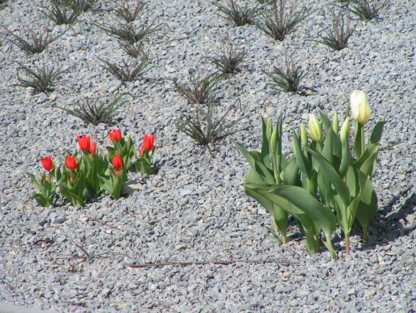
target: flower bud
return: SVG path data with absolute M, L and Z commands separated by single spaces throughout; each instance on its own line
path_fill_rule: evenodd
M 300 127 L 300 137 L 302 145 L 305 146 L 307 144 L 308 140 L 307 132 L 303 124 L 301 124 Z
M 45 156 L 40 159 L 40 162 L 42 166 L 47 172 L 51 172 L 54 168 L 54 164 L 53 160 L 51 156 Z
M 341 143 L 344 143 L 347 139 L 348 141 L 350 125 L 350 121 L 348 117 L 346 117 L 341 128 L 340 133 L 340 139 Z
M 72 155 L 67 155 L 65 159 L 65 167 L 69 170 L 73 171 L 77 169 L 78 167 L 78 165 L 76 157 Z
M 113 142 L 118 142 L 122 140 L 123 136 L 122 131 L 119 129 L 114 129 L 110 131 L 108 135 L 109 139 Z
M 120 171 L 123 167 L 123 161 L 120 155 L 116 154 L 112 159 L 112 164 L 113 168 L 117 171 Z
M 367 123 L 371 114 L 371 110 L 370 108 L 367 94 L 364 91 L 356 90 L 351 93 L 350 99 L 351 113 L 351 115 L 352 119 L 356 120 L 359 124 L 363 125 Z
M 315 116 L 316 115 L 311 114 L 309 117 L 308 127 L 309 135 L 313 141 L 320 142 L 322 139 L 322 133 L 321 128 L 319 122 Z
M 78 144 L 80 150 L 85 153 L 89 153 L 90 150 L 91 140 L 89 135 L 81 135 L 83 136 L 78 136 L 77 140 Z
M 145 152 L 149 152 L 153 151 L 156 140 L 156 136 L 152 134 L 145 134 L 144 137 L 142 145 L 140 147 L 140 155 L 143 156 Z
M 332 125 L 332 129 L 336 135 L 337 132 L 338 134 L 338 116 L 336 112 L 333 114 Z

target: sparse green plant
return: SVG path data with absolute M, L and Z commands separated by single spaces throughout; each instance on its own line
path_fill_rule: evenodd
M 59 35 L 55 36 L 50 36 L 50 31 L 46 29 L 44 32 L 37 32 L 30 30 L 27 31 L 28 35 L 28 38 L 21 37 L 20 35 L 16 34 L 5 27 L 4 30 L 8 36 L 4 37 L 11 43 L 26 53 L 31 54 L 35 54 L 43 52 L 48 46 L 50 44 L 63 35 L 65 32 Z
M 72 9 L 67 7 L 67 6 L 62 5 L 62 1 L 58 0 L 50 0 L 50 6 L 45 8 L 47 17 L 51 20 L 57 25 L 66 25 L 73 24 L 76 20 L 78 16 L 77 12 L 76 12 Z
M 122 24 L 118 26 L 95 24 L 95 25 L 103 30 L 108 34 L 116 38 L 121 41 L 127 42 L 132 44 L 143 41 L 149 37 L 152 34 L 160 30 L 160 26 L 152 24 L 150 25 L 142 25 L 137 29 L 133 24 L 129 23 L 130 24 Z
M 178 83 L 177 80 L 174 80 L 175 90 L 181 95 L 191 104 L 205 104 L 214 102 L 213 90 L 219 85 L 220 77 L 216 75 L 209 75 L 200 79 L 196 77 L 195 73 L 190 73 L 190 83 Z
M 114 123 L 117 111 L 126 101 L 124 93 L 123 95 L 117 96 L 114 100 L 110 101 L 104 101 L 100 98 L 95 99 L 87 98 L 82 102 L 74 105 L 69 108 L 58 106 L 57 107 L 71 115 L 81 119 L 84 123 L 88 124 L 97 125 L 101 123 L 111 125 Z
M 355 29 L 350 25 L 350 20 L 348 16 L 344 16 L 341 11 L 338 14 L 334 13 L 332 15 L 332 27 L 324 35 L 320 35 L 320 39 L 317 41 L 335 50 L 341 50 L 347 47 L 349 39 L 352 35 Z
M 6 7 L 7 5 L 8 0 L 0 0 L 0 10 Z
M 293 1 L 292 7 L 287 7 L 286 4 L 287 2 L 283 0 L 274 0 L 272 9 L 271 13 L 265 14 L 263 16 L 263 22 L 257 23 L 257 27 L 275 40 L 283 41 L 287 35 L 293 33 L 297 27 L 308 15 L 306 8 L 296 11 L 296 5 Z
M 145 6 L 142 0 L 136 0 L 134 6 L 130 6 L 127 0 L 124 0 L 121 6 L 115 10 L 115 14 L 119 17 L 125 20 L 125 22 L 129 23 L 134 22 L 137 18 L 142 12 Z
M 252 8 L 248 6 L 242 6 L 237 3 L 236 0 L 226 0 L 226 5 L 220 4 L 214 4 L 218 9 L 223 17 L 228 20 L 232 22 L 237 26 L 241 26 L 249 24 L 255 24 L 255 18 L 259 12 L 259 8 L 257 7 Z
M 235 73 L 240 71 L 239 67 L 244 60 L 246 56 L 246 52 L 242 50 L 236 50 L 232 42 L 230 41 L 226 41 L 223 46 L 221 53 L 215 56 L 207 58 L 217 69 L 223 76 L 227 76 Z
M 227 121 L 227 117 L 231 110 L 231 108 L 226 111 L 223 115 L 219 115 L 216 111 L 215 105 L 213 103 L 209 103 L 204 107 L 196 107 L 191 114 L 185 114 L 178 119 L 176 125 L 177 129 L 190 137 L 199 145 L 208 146 L 228 136 L 241 130 L 234 127 L 240 122 L 241 118 L 233 121 Z
M 138 42 L 134 43 L 124 42 L 120 41 L 120 46 L 123 51 L 128 55 L 131 56 L 129 57 L 137 58 L 144 55 L 145 53 L 144 46 L 143 42 Z
M 269 77 L 271 81 L 269 85 L 280 90 L 287 92 L 299 93 L 301 90 L 301 81 L 305 76 L 305 72 L 301 68 L 301 67 L 296 65 L 293 60 L 286 56 L 284 66 L 274 66 L 272 72 L 264 72 Z
M 102 59 L 98 59 L 104 64 L 105 69 L 113 75 L 122 82 L 128 82 L 135 81 L 150 69 L 150 62 L 147 56 L 144 54 L 140 60 L 135 60 L 131 62 L 124 60 L 122 61 L 121 65 Z
M 32 88 L 34 94 L 40 93 L 44 93 L 46 94 L 55 90 L 55 83 L 59 78 L 67 69 L 58 68 L 54 66 L 47 66 L 45 63 L 41 66 L 34 66 L 33 69 L 27 66 L 18 63 L 20 67 L 17 70 L 17 76 L 18 84 L 16 85 L 26 88 Z
M 64 5 L 72 9 L 78 15 L 79 15 L 92 9 L 93 9 L 98 2 L 98 0 L 60 0 Z
M 351 5 L 352 5 L 349 9 L 350 11 L 362 20 L 368 21 L 376 19 L 379 17 L 380 11 L 386 7 L 388 3 L 388 0 L 386 0 L 382 2 L 374 0 L 351 0 Z

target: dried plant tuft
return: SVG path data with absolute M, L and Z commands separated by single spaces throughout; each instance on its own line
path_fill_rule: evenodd
M 127 0 L 124 0 L 121 6 L 115 10 L 115 14 L 119 17 L 123 19 L 126 23 L 130 23 L 135 21 L 137 18 L 143 11 L 145 5 L 144 4 L 141 0 L 136 0 L 135 4 L 134 6 L 130 6 Z
M 236 50 L 232 42 L 229 40 L 223 44 L 223 48 L 220 54 L 212 57 L 208 57 L 208 60 L 216 67 L 220 74 L 226 77 L 232 74 L 236 73 L 240 71 L 239 67 L 244 60 L 246 56 L 246 52 L 242 50 Z
M 18 82 L 17 86 L 20 86 L 26 88 L 32 88 L 34 94 L 41 93 L 49 93 L 55 90 L 55 84 L 59 77 L 68 69 L 57 68 L 54 66 L 48 66 L 44 64 L 43 66 L 34 66 L 33 69 L 18 63 L 20 67 L 17 70 L 17 78 Z
M 189 83 L 178 83 L 177 80 L 174 80 L 175 90 L 181 95 L 191 104 L 205 104 L 214 102 L 213 90 L 217 87 L 221 78 L 216 75 L 209 75 L 200 79 L 196 77 L 195 73 L 190 73 L 190 79 Z
M 279 67 L 274 65 L 272 72 L 264 72 L 269 77 L 271 81 L 268 85 L 283 91 L 287 92 L 298 93 L 302 94 L 301 83 L 302 79 L 305 77 L 305 73 L 300 67 L 295 64 L 293 60 L 286 56 L 284 66 Z
M 350 20 L 348 16 L 344 16 L 341 11 L 338 14 L 334 13 L 332 15 L 332 28 L 327 31 L 324 35 L 320 35 L 320 40 L 317 41 L 335 50 L 341 50 L 347 47 L 349 39 L 352 35 L 355 29 L 350 25 Z
M 148 71 L 149 71 L 151 67 L 149 59 L 146 55 L 142 55 L 141 59 L 130 62 L 123 60 L 121 65 L 99 58 L 100 61 L 103 62 L 105 69 L 113 75 L 122 82 L 130 82 L 134 81 L 138 79 L 142 76 Z
M 299 24 L 309 15 L 306 10 L 306 7 L 296 12 L 296 5 L 294 1 L 289 9 L 286 5 L 287 2 L 283 0 L 274 0 L 272 9 L 271 13 L 263 16 L 263 22 L 257 23 L 257 27 L 275 40 L 283 41 L 287 35 L 294 32 Z
M 259 8 L 257 7 L 251 8 L 247 6 L 242 6 L 237 4 L 236 0 L 226 0 L 226 5 L 220 4 L 214 4 L 218 9 L 223 17 L 228 20 L 232 22 L 237 26 L 241 26 L 249 24 L 255 24 L 255 18 L 259 12 Z
M 126 42 L 132 44 L 146 40 L 150 35 L 160 30 L 160 26 L 151 24 L 152 25 L 141 25 L 138 29 L 132 24 L 122 24 L 118 26 L 104 25 L 98 24 L 96 23 L 95 25 L 105 31 L 105 32 L 121 41 Z
M 386 7 L 389 1 L 387 0 L 383 2 L 379 2 L 372 0 L 352 0 L 350 1 L 352 5 L 350 9 L 349 10 L 358 17 L 362 20 L 368 21 L 373 20 L 378 18 L 380 14 L 380 11 Z
M 50 0 L 50 6 L 45 8 L 44 8 L 46 12 L 46 16 L 51 20 L 57 25 L 67 25 L 72 24 L 77 20 L 78 14 L 78 13 L 64 5 L 63 4 L 61 0 Z

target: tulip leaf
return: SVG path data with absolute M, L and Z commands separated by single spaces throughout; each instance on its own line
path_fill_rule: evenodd
M 304 155 L 301 150 L 299 138 L 297 135 L 293 135 L 292 138 L 292 142 L 293 150 L 297 164 L 302 174 L 308 179 L 310 179 L 311 174 L 310 173 L 310 169 L 308 165 Z
M 286 165 L 283 171 L 283 176 L 284 182 L 288 185 L 298 185 L 300 184 L 299 177 L 299 168 L 295 159 L 291 159 Z
M 370 137 L 370 143 L 374 144 L 378 144 L 381 139 L 382 134 L 385 122 L 383 121 L 379 121 L 375 126 Z
M 358 178 L 356 172 L 352 166 L 349 166 L 346 174 L 345 181 L 348 187 L 349 192 L 351 196 L 351 197 L 355 197 L 358 193 L 359 191 L 359 187 Z
M 308 148 L 309 153 L 311 154 L 313 158 L 319 162 L 320 166 L 320 171 L 324 171 L 325 175 L 335 188 L 337 192 L 345 203 L 349 203 L 350 196 L 349 191 L 347 185 L 343 182 L 341 178 L 337 172 L 329 162 L 319 153 L 312 150 Z
M 361 197 L 357 212 L 357 219 L 363 230 L 364 234 L 364 239 L 368 239 L 367 238 L 368 227 L 370 223 L 375 217 L 377 213 L 378 208 L 377 201 L 377 196 L 370 180 L 367 176 L 362 187 Z

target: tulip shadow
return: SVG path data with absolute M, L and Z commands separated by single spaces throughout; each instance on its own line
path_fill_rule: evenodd
M 403 196 L 409 191 L 407 189 L 399 195 L 395 196 L 387 205 L 386 204 L 380 212 L 380 216 L 373 224 L 370 228 L 370 232 L 369 241 L 363 246 L 363 250 L 371 249 L 378 245 L 384 245 L 400 237 L 407 235 L 416 229 L 416 193 L 412 192 L 398 210 L 395 210 L 392 214 L 393 206 L 398 203 Z

